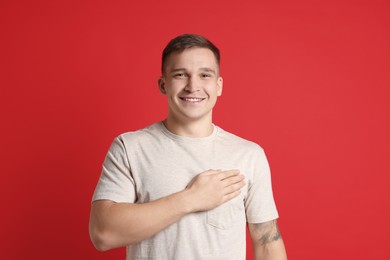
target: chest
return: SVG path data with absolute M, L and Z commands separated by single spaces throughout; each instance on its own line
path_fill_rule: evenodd
M 171 142 L 163 144 L 156 143 L 152 147 L 152 149 L 140 146 L 136 150 L 132 151 L 130 160 L 132 176 L 134 180 L 137 193 L 138 202 L 142 203 L 161 198 L 182 190 L 186 187 L 189 182 L 197 175 L 210 169 L 220 169 L 224 170 L 239 169 L 245 176 L 250 176 L 251 166 L 251 162 L 243 152 L 235 150 L 234 146 L 222 146 L 214 143 L 198 144 L 188 144 L 184 145 Z

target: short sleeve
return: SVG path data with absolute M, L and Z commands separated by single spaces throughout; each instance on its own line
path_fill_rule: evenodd
M 247 221 L 249 223 L 261 223 L 276 219 L 278 218 L 278 214 L 274 200 L 273 195 L 271 180 L 271 175 L 269 165 L 264 152 L 263 148 L 257 147 L 259 148 L 256 154 L 256 159 L 255 159 L 252 178 L 248 184 L 248 194 L 245 202 Z
M 135 184 L 131 172 L 130 165 L 125 146 L 121 137 L 119 135 L 113 142 L 105 158 L 102 169 L 102 172 L 94 193 L 92 201 L 107 199 L 117 202 L 123 202 L 134 203 L 136 199 Z

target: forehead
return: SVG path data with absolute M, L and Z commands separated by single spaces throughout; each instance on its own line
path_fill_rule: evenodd
M 218 69 L 217 59 L 212 51 L 206 48 L 192 47 L 184 50 L 180 52 L 174 52 L 169 55 L 165 63 L 165 69 L 169 70 L 178 68 L 193 69 L 204 67 L 209 67 L 213 69 Z

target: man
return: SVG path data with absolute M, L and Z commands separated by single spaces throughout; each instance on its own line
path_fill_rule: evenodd
M 118 247 L 127 246 L 127 259 L 185 259 L 238 260 L 245 259 L 246 245 L 246 222 L 248 225 L 254 250 L 255 259 L 269 259 L 282 260 L 287 259 L 284 246 L 276 221 L 278 215 L 273 198 L 269 168 L 264 152 L 258 145 L 240 138 L 223 130 L 212 123 L 212 110 L 222 91 L 223 82 L 219 70 L 220 55 L 218 49 L 209 41 L 202 36 L 186 34 L 177 37 L 169 42 L 163 52 L 162 65 L 162 75 L 158 82 L 159 89 L 168 99 L 168 115 L 165 120 L 138 131 L 123 134 L 115 139 L 104 161 L 102 174 L 94 194 L 90 222 L 90 236 L 96 248 L 103 251 Z

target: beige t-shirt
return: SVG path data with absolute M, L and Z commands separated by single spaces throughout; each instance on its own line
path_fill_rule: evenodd
M 152 201 L 184 189 L 194 176 L 209 169 L 220 169 L 224 170 L 239 169 L 241 173 L 245 175 L 246 184 L 239 196 L 224 204 L 210 211 L 193 213 L 186 216 L 154 236 L 137 244 L 127 246 L 127 259 L 136 260 L 140 259 L 189 260 L 245 260 L 246 248 L 246 222 L 253 223 L 259 223 L 268 221 L 278 218 L 272 192 L 270 173 L 268 163 L 262 148 L 256 144 L 231 134 L 216 126 L 210 136 L 202 138 L 185 137 L 176 135 L 167 130 L 163 124 L 159 122 L 138 131 L 122 134 L 114 140 L 108 152 L 103 165 L 103 170 L 92 200 L 108 199 L 116 202 L 141 203 Z

